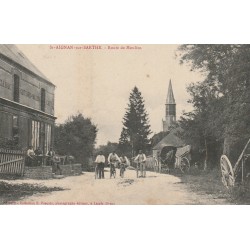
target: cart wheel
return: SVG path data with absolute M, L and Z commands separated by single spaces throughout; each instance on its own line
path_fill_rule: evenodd
M 188 159 L 185 157 L 184 156 L 181 160 L 180 167 L 180 171 L 181 169 L 182 173 L 187 173 L 185 172 L 189 171 L 190 167 L 190 163 Z
M 222 178 L 221 176 L 222 182 L 226 188 L 229 188 L 234 186 L 235 182 L 234 173 L 231 163 L 227 157 L 226 155 L 222 155 L 220 159 L 220 163 Z

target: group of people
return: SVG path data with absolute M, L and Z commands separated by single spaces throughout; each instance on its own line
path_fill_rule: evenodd
M 27 149 L 26 161 L 26 165 L 29 166 L 41 166 L 43 162 L 43 153 L 40 147 L 38 147 L 35 151 L 32 146 L 29 146 L 28 151 Z
M 35 151 L 31 145 L 27 150 L 26 159 L 26 166 L 40 166 L 45 165 L 54 167 L 54 172 L 58 172 L 62 173 L 60 166 L 60 158 L 56 154 L 52 147 L 48 151 L 45 156 L 39 146 Z M 120 166 L 120 175 L 122 178 L 126 169 L 130 164 L 128 158 L 123 154 L 119 157 L 115 151 L 114 151 L 108 155 L 107 162 L 111 169 L 114 169 L 114 172 Z M 104 170 L 106 162 L 106 159 L 102 151 L 100 151 L 95 160 L 96 166 L 96 172 L 97 178 L 102 179 L 104 178 Z M 137 163 L 137 172 L 140 171 L 140 177 L 145 177 L 146 173 L 145 168 L 146 156 L 140 149 L 138 155 L 134 158 L 134 162 Z
M 127 157 L 123 154 L 122 153 L 121 157 L 118 156 L 114 150 L 112 153 L 110 153 L 107 159 L 107 162 L 110 167 L 116 169 L 119 165 L 120 167 L 120 176 L 122 176 L 122 171 L 125 171 L 126 169 L 130 164 L 130 163 Z M 104 177 L 104 169 L 106 161 L 105 157 L 102 151 L 100 151 L 96 158 L 95 162 L 96 164 L 96 172 L 97 176 L 99 179 L 103 179 Z M 141 173 L 141 177 L 145 177 L 145 167 L 146 157 L 142 150 L 139 150 L 139 154 L 135 157 L 134 162 L 136 162 L 137 163 L 139 168 L 140 168 Z
M 113 153 L 110 153 L 107 159 L 108 165 L 115 168 L 115 169 L 120 165 L 122 164 L 125 169 L 123 170 L 125 170 L 128 165 L 129 167 L 129 162 L 128 158 L 124 155 L 123 155 L 120 157 L 119 158 L 115 151 L 111 152 Z M 106 161 L 105 157 L 102 151 L 100 151 L 96 158 L 95 162 L 96 164 L 96 172 L 97 176 L 99 179 L 103 179 L 104 177 L 104 169 Z M 120 174 L 121 176 L 121 172 L 120 170 Z
M 55 172 L 59 172 L 61 174 L 62 171 L 60 167 L 60 159 L 57 157 L 55 152 L 52 147 L 50 148 L 46 154 L 45 156 L 43 153 L 43 152 L 39 146 L 35 151 L 32 146 L 29 146 L 26 156 L 26 165 L 29 166 L 41 166 L 45 164 L 48 166 L 51 166 L 55 168 Z

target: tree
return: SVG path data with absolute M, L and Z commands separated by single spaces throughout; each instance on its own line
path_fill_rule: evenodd
M 193 129 L 198 127 L 200 132 L 195 135 L 202 138 L 206 141 L 207 146 L 215 144 L 222 143 L 223 153 L 233 158 L 237 157 L 239 149 L 239 143 L 244 144 L 244 142 L 250 135 L 250 119 L 249 115 L 250 109 L 249 101 L 250 95 L 250 45 L 183 45 L 179 47 L 181 59 L 181 63 L 185 62 L 190 64 L 192 70 L 200 70 L 204 75 L 204 81 L 189 85 L 188 90 L 191 96 L 190 102 L 194 105 L 194 111 L 182 119 L 182 125 L 186 124 L 186 133 L 190 133 Z
M 20 144 L 18 139 L 20 138 L 18 136 L 14 136 L 16 137 L 9 139 L 10 138 L 6 138 L 0 137 L 0 150 L 1 148 L 4 149 L 18 150 L 22 150 L 22 146 Z
M 124 127 L 123 126 L 121 133 L 118 146 L 118 150 L 119 152 L 123 152 L 130 156 L 132 156 L 131 153 L 131 146 L 129 141 L 129 137 L 128 130 Z
M 117 151 L 118 147 L 118 143 L 116 143 L 108 141 L 106 145 L 101 145 L 97 148 L 96 148 L 94 152 L 95 152 L 95 156 L 96 155 L 101 151 L 103 152 L 104 156 L 108 157 L 109 154 L 114 151 Z
M 88 162 L 89 157 L 92 156 L 94 148 L 96 136 L 97 134 L 97 130 L 96 126 L 92 124 L 91 120 L 88 118 L 84 118 L 82 114 L 77 114 L 77 115 L 69 117 L 67 121 L 63 124 L 59 125 L 55 127 L 55 148 L 58 153 L 64 155 L 69 154 L 75 156 L 76 160 L 84 164 Z
M 139 150 L 141 149 L 145 151 L 149 150 L 150 141 L 148 137 L 151 133 L 148 117 L 148 115 L 145 109 L 144 101 L 141 93 L 136 86 L 135 86 L 130 94 L 129 99 L 129 103 L 124 116 L 123 121 L 123 126 L 120 137 L 119 142 L 119 148 L 129 150 L 132 157 Z

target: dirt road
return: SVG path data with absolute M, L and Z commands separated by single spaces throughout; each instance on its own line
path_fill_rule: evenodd
M 18 203 L 25 204 L 135 204 L 133 205 L 142 204 L 196 204 L 226 204 L 225 199 L 215 199 L 210 195 L 205 195 L 197 194 L 191 191 L 186 184 L 181 182 L 180 178 L 170 175 L 148 172 L 146 178 L 135 178 L 136 173 L 132 170 L 126 170 L 124 179 L 121 179 L 118 175 L 116 179 L 110 179 L 108 170 L 105 171 L 105 179 L 94 179 L 94 173 L 84 173 L 80 176 L 67 177 L 62 179 L 43 180 L 23 180 L 7 181 L 9 182 L 22 183 L 37 184 L 44 185 L 48 187 L 60 187 L 64 189 L 63 191 L 53 191 L 55 192 L 41 194 L 41 193 L 26 197 L 18 201 Z

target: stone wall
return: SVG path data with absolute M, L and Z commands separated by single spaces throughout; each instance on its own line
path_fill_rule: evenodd
M 62 174 L 62 175 L 66 176 L 70 176 L 74 174 L 73 173 L 72 166 L 70 165 L 60 165 L 61 170 Z M 58 174 L 58 173 L 59 172 L 55 173 Z
M 81 175 L 82 173 L 82 168 L 81 164 L 74 164 L 73 163 L 72 168 L 74 175 Z
M 81 164 L 70 164 L 72 165 L 68 164 L 70 165 L 60 165 L 60 167 L 62 171 L 62 175 L 69 176 L 76 175 L 80 175 L 82 172 Z
M 31 167 L 27 167 L 26 165 L 24 173 L 24 178 L 37 179 L 51 179 L 53 175 L 52 174 L 52 167 L 50 166 Z
M 24 178 L 37 179 L 49 179 L 53 178 L 53 173 L 52 166 L 47 166 L 31 167 L 27 167 L 26 165 L 24 173 Z M 79 175 L 82 173 L 82 169 L 81 164 L 74 164 L 70 165 L 60 165 L 62 172 L 61 174 L 65 176 L 72 176 Z M 57 171 L 57 176 L 59 173 L 59 171 Z

